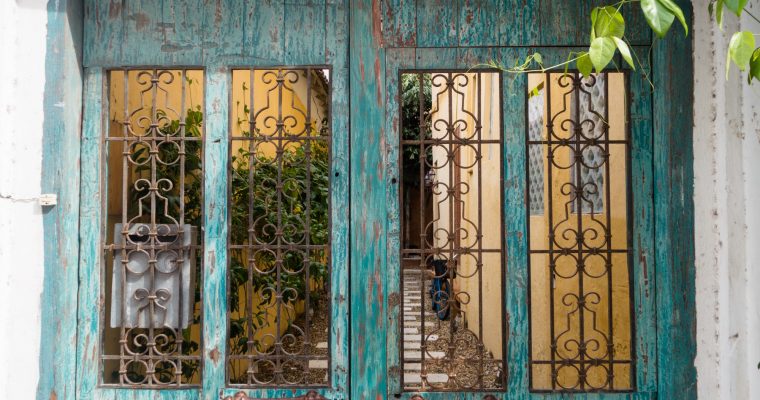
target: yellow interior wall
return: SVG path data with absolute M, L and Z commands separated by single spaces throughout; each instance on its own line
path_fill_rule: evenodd
M 552 206 L 557 241 L 564 246 L 571 246 L 575 243 L 574 238 L 564 239 L 560 234 L 563 229 L 577 227 L 577 214 L 566 206 L 571 196 L 562 194 L 562 185 L 572 181 L 570 170 L 559 169 L 555 166 L 552 170 L 552 181 L 544 185 L 544 215 L 530 215 L 530 241 L 532 250 L 549 248 L 548 234 L 549 230 L 548 209 Z M 532 254 L 530 258 L 531 272 L 531 313 L 532 359 L 551 360 L 550 310 L 549 257 L 543 254 Z M 627 163 L 624 145 L 610 145 L 610 176 L 604 175 L 605 185 L 609 182 L 610 188 L 610 207 L 611 220 L 606 222 L 606 209 L 593 217 L 611 227 L 612 247 L 616 249 L 627 249 L 627 228 L 626 177 Z M 627 255 L 619 254 L 612 257 L 613 335 L 616 359 L 631 358 L 629 275 Z M 610 139 L 621 140 L 626 138 L 626 123 L 625 85 L 623 75 L 610 73 L 608 77 Z M 572 306 L 563 303 L 563 296 L 569 293 L 578 293 L 579 279 L 575 277 L 570 279 L 558 279 L 554 288 L 554 314 L 555 336 L 566 330 L 570 330 L 565 337 L 578 337 L 580 328 L 577 319 L 573 319 L 569 326 L 566 317 Z M 562 128 L 559 122 L 570 118 L 570 107 L 563 105 L 564 99 L 562 94 L 571 89 L 560 87 L 557 79 L 560 74 L 552 74 L 551 99 L 552 114 L 559 114 L 554 123 L 555 134 L 562 138 L 570 138 L 572 133 Z M 607 332 L 608 316 L 606 311 L 609 305 L 607 278 L 593 279 L 586 276 L 583 283 L 585 293 L 596 292 L 600 294 L 599 312 L 596 318 L 597 329 Z M 533 377 L 534 388 L 551 389 L 551 370 L 549 366 L 535 366 Z M 631 370 L 628 366 L 621 365 L 615 369 L 615 389 L 629 387 Z M 576 268 L 576 261 L 568 256 L 557 260 L 557 272 L 570 275 Z M 560 165 L 569 165 L 572 155 L 569 149 L 559 149 L 553 154 Z M 589 374 L 589 381 L 600 383 L 606 379 L 606 371 L 600 368 L 593 368 Z M 559 381 L 571 386 L 578 376 L 566 369 L 559 374 Z M 601 259 L 596 258 L 586 262 L 587 268 L 595 272 L 602 271 L 604 264 Z M 544 79 L 544 74 L 529 74 L 529 89 L 537 87 Z M 585 331 L 587 341 L 593 327 L 590 313 L 586 311 Z M 594 223 L 590 214 L 583 214 L 581 220 L 585 228 Z M 547 181 L 548 162 L 544 145 L 544 181 Z M 586 239 L 586 243 L 600 244 L 605 240 L 601 237 L 596 240 Z M 599 351 L 590 353 L 600 356 L 607 350 L 603 346 Z M 543 138 L 547 137 L 545 108 Z M 549 203 L 549 183 L 552 188 L 553 201 Z M 567 221 L 557 226 L 566 215 L 570 216 Z M 561 342 L 559 351 L 564 351 Z M 604 344 L 602 337 L 597 338 Z
M 173 82 L 159 84 L 165 91 L 156 91 L 155 99 L 158 107 L 167 111 L 171 119 L 180 119 L 179 113 L 182 108 L 182 83 L 185 88 L 185 108 L 194 108 L 203 103 L 203 71 L 193 70 L 186 73 L 187 80 L 182 78 L 179 71 L 172 71 L 174 78 Z M 108 217 L 107 232 L 107 243 L 113 243 L 114 224 L 121 222 L 122 206 L 123 148 L 121 142 L 113 142 L 107 146 L 107 182 L 108 186 L 106 204 Z M 243 131 L 248 129 L 247 117 L 243 109 L 244 104 L 251 105 L 251 86 L 249 71 L 235 70 L 233 74 L 232 98 L 233 112 L 231 118 L 231 136 L 243 136 Z M 109 82 L 109 108 L 108 135 L 112 137 L 123 137 L 123 123 L 125 116 L 125 72 L 111 70 Z M 295 83 L 287 83 L 294 91 L 283 90 L 281 115 L 293 115 L 295 120 L 287 128 L 290 133 L 303 131 L 305 123 L 307 80 L 302 74 Z M 127 74 L 128 99 L 126 103 L 129 113 L 142 107 L 148 109 L 131 117 L 130 121 L 137 135 L 144 134 L 145 130 L 139 126 L 141 117 L 150 116 L 150 108 L 154 97 L 151 91 L 141 92 L 146 86 L 144 78 L 139 77 L 139 71 L 133 70 Z M 264 125 L 264 120 L 278 115 L 277 93 L 263 90 L 257 86 L 253 100 L 254 111 L 265 109 L 268 100 L 270 105 L 258 115 L 257 122 L 264 130 L 264 134 L 271 134 Z M 276 321 L 276 307 L 272 307 L 272 302 L 263 303 L 261 293 L 253 294 L 253 303 L 266 310 L 265 324 L 253 335 L 255 339 L 262 340 L 268 335 L 274 335 L 278 328 Z M 304 310 L 304 300 L 300 300 L 283 306 L 279 329 L 282 333 Z M 322 127 L 324 118 L 328 118 L 328 111 L 323 104 L 312 95 L 311 102 L 312 127 L 318 132 Z M 119 329 L 106 328 L 104 349 L 107 354 L 119 354 Z M 239 312 L 231 315 L 234 319 L 244 315 L 246 297 L 241 286 L 241 302 Z M 191 325 L 190 339 L 200 343 L 200 325 Z M 110 294 L 110 269 L 112 257 L 106 260 L 107 272 L 105 276 L 107 289 Z M 274 154 L 273 147 L 262 146 L 255 150 L 272 158 Z M 232 155 L 248 143 L 244 141 L 233 141 L 231 147 Z M 255 82 L 262 82 L 267 71 L 260 70 L 255 72 Z M 135 173 L 129 170 L 128 177 L 130 184 L 135 180 Z M 312 290 L 322 283 L 311 282 Z M 200 312 L 200 306 L 196 304 L 196 314 Z M 114 371 L 105 371 L 107 376 Z M 106 296 L 106 301 L 110 301 L 110 296 Z M 299 144 L 294 142 L 292 149 Z
M 143 135 L 146 131 L 146 123 L 150 124 L 152 104 L 155 99 L 157 109 L 165 110 L 169 120 L 180 120 L 188 107 L 194 109 L 203 104 L 204 75 L 202 70 L 171 70 L 172 82 L 167 83 L 166 77 L 161 78 L 159 86 L 165 90 L 144 90 L 150 87 L 149 77 L 141 76 L 141 72 L 150 70 L 130 70 L 126 73 L 122 70 L 109 71 L 108 92 L 109 103 L 108 109 L 107 136 L 112 137 L 124 137 L 124 121 L 129 120 L 133 132 L 126 135 Z M 123 156 L 124 148 L 122 142 L 108 142 L 106 148 L 107 153 L 106 196 L 105 202 L 107 217 L 105 237 L 108 244 L 114 243 L 114 228 L 116 223 L 121 223 L 123 207 L 122 196 L 126 195 L 129 201 L 129 193 L 123 193 L 122 181 L 124 171 Z M 103 322 L 104 328 L 103 354 L 119 354 L 120 348 L 119 342 L 120 328 L 109 328 L 113 257 L 108 253 L 105 259 L 104 279 L 106 286 L 104 299 L 107 303 L 105 316 Z M 107 363 L 104 367 L 104 377 L 108 383 L 112 374 L 118 371 L 118 363 Z M 201 327 L 195 323 L 189 327 L 191 340 L 200 343 Z M 127 177 L 130 187 L 137 177 L 133 165 L 129 165 L 127 173 Z M 198 383 L 200 373 L 196 373 L 192 383 Z M 200 314 L 200 305 L 196 304 L 195 315 Z M 183 104 L 182 91 L 183 85 L 185 90 L 184 109 Z M 200 282 L 200 277 L 196 277 L 196 283 Z M 125 94 L 125 82 L 128 90 Z M 160 121 L 162 126 L 167 121 Z M 128 219 L 135 216 L 128 214 Z
M 452 284 L 460 304 L 466 326 L 481 339 L 487 351 L 491 352 L 495 359 L 501 359 L 503 352 L 503 258 L 500 251 L 502 246 L 501 169 L 501 148 L 498 144 L 481 144 L 479 150 L 468 146 L 460 147 L 461 182 L 469 187 L 467 193 L 461 195 L 462 219 L 461 228 L 467 230 L 468 236 L 461 241 L 462 247 L 473 247 L 474 254 L 461 255 L 457 267 L 457 277 Z M 483 80 L 480 84 L 480 106 L 481 140 L 498 140 L 501 136 L 499 73 L 467 73 L 468 83 L 465 87 L 455 86 L 456 90 L 463 91 L 464 97 L 454 94 L 451 100 L 453 111 L 452 120 L 462 119 L 468 123 L 467 136 L 473 135 L 475 120 L 464 109 L 478 117 L 478 77 Z M 437 77 L 433 73 L 432 99 L 432 120 L 441 119 L 448 120 L 449 99 L 444 86 L 436 87 Z M 436 228 L 450 231 L 449 211 L 452 203 L 444 194 L 433 195 L 434 217 L 437 221 Z M 448 184 L 455 181 L 448 167 L 436 171 L 436 180 Z M 439 146 L 433 148 L 433 161 L 443 165 L 448 153 Z M 477 268 L 477 231 L 481 234 L 480 248 L 498 251 L 481 253 L 482 268 Z M 445 127 L 433 125 L 433 137 L 441 138 L 446 135 Z M 436 247 L 446 248 L 447 238 L 440 235 L 434 238 Z M 477 151 L 482 158 L 476 162 Z M 464 220 L 472 221 L 472 225 Z

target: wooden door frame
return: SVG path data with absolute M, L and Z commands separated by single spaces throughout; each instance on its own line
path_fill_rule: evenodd
M 414 26 L 417 21 L 415 4 L 375 2 L 352 0 L 350 37 L 352 176 L 351 204 L 363 204 L 352 211 L 351 335 L 352 347 L 351 375 L 364 377 L 364 388 L 352 387 L 352 398 L 365 398 L 369 392 L 392 396 L 398 392 L 398 377 L 401 372 L 393 336 L 398 330 L 397 314 L 401 299 L 395 250 L 398 246 L 399 230 L 390 217 L 399 211 L 395 187 L 396 159 L 390 143 L 397 123 L 392 107 L 397 93 L 386 83 L 402 65 L 408 68 L 466 68 L 495 58 L 509 65 L 544 44 L 555 45 L 540 51 L 547 65 L 563 61 L 569 48 L 586 40 L 584 35 L 570 39 L 566 47 L 556 52 L 558 37 L 524 27 L 522 32 L 512 32 L 508 26 L 483 25 L 509 37 L 507 42 L 482 46 L 478 44 L 429 43 L 419 46 L 421 31 Z M 647 103 L 631 98 L 631 118 L 646 120 L 638 124 L 652 144 L 641 143 L 639 165 L 651 164 L 650 173 L 645 173 L 651 193 L 634 193 L 633 196 L 649 196 L 654 205 L 649 214 L 635 221 L 640 232 L 650 232 L 652 245 L 635 255 L 637 288 L 657 289 L 648 294 L 650 309 L 643 311 L 648 318 L 637 334 L 654 335 L 642 351 L 652 364 L 666 367 L 638 367 L 638 392 L 631 394 L 595 394 L 592 398 L 650 398 L 655 393 L 663 398 L 696 398 L 696 372 L 692 362 L 696 353 L 695 330 L 694 276 L 692 128 L 692 40 L 671 35 L 654 43 L 650 58 L 645 37 L 637 49 L 642 59 L 651 61 L 651 78 L 656 88 Z M 507 393 L 493 393 L 502 398 L 561 398 L 559 394 L 529 393 L 526 374 L 527 356 L 527 311 L 525 295 L 526 276 L 510 266 L 507 306 L 510 329 L 510 350 L 507 363 L 511 368 Z M 526 250 L 518 213 L 525 214 L 518 195 L 518 204 L 505 204 L 508 227 L 508 259 L 521 259 Z M 521 146 L 509 146 L 511 136 L 507 125 L 506 184 L 508 192 L 524 185 L 524 163 Z M 521 94 L 526 89 L 519 78 L 504 76 L 504 87 L 515 86 Z M 584 20 L 583 7 L 576 7 L 560 21 Z M 539 1 L 529 1 L 527 5 L 512 5 L 518 13 L 539 5 Z M 524 110 L 516 101 L 509 105 L 509 93 L 504 93 L 505 109 Z M 438 19 L 445 25 L 452 16 L 438 6 Z M 688 17 L 692 15 L 691 2 L 679 1 Z M 442 394 L 424 394 L 426 399 L 444 399 Z M 637 93 L 649 90 L 638 80 Z M 522 136 L 524 127 L 512 126 L 518 130 Z M 402 399 L 413 395 L 405 392 Z
M 96 22 L 110 20 L 110 10 L 93 0 L 63 0 L 49 4 L 44 112 L 42 192 L 58 193 L 59 205 L 44 214 L 45 249 L 44 280 L 38 398 L 72 399 L 89 396 L 87 391 L 78 391 L 77 359 L 86 354 L 73 346 L 81 332 L 78 315 L 79 294 L 91 288 L 80 281 L 80 266 L 89 259 L 80 248 L 85 240 L 80 225 L 87 222 L 92 202 L 84 195 L 90 182 L 81 174 L 80 163 L 91 162 L 86 130 L 99 128 L 91 122 L 81 125 L 82 106 L 94 99 L 82 99 L 83 92 L 93 93 L 92 88 L 83 87 L 84 67 L 124 66 L 128 57 L 133 65 L 191 65 L 200 55 L 212 75 L 231 65 L 258 65 L 307 64 L 296 48 L 289 48 L 290 62 L 285 62 L 285 42 L 266 60 L 246 54 L 225 54 L 218 49 L 241 43 L 260 45 L 238 35 L 225 35 L 212 14 L 202 17 L 215 40 L 204 42 L 193 36 L 202 25 L 196 26 L 175 41 L 186 43 L 187 49 L 179 52 L 170 46 L 163 49 L 160 37 L 147 31 L 141 42 L 120 48 L 124 31 L 117 29 L 99 29 Z M 325 44 L 325 57 L 334 60 L 336 46 L 348 46 L 350 57 L 342 65 L 351 82 L 350 97 L 343 106 L 349 108 L 351 152 L 349 158 L 350 191 L 350 263 L 350 335 L 354 352 L 350 358 L 350 375 L 362 378 L 362 385 L 352 385 L 351 398 L 381 397 L 388 392 L 386 335 L 392 323 L 390 309 L 401 300 L 397 291 L 391 291 L 385 268 L 387 260 L 387 161 L 385 138 L 387 48 L 417 46 L 407 31 L 393 32 L 387 28 L 417 2 L 354 0 L 345 3 L 327 0 L 335 24 L 348 31 L 349 45 L 336 36 Z M 656 389 L 661 398 L 696 398 L 696 373 L 693 362 L 696 351 L 693 217 L 693 80 L 692 41 L 672 32 L 665 39 L 655 41 L 652 53 L 653 108 L 654 220 L 655 253 L 648 276 L 657 281 L 657 365 L 667 366 L 656 371 Z M 529 24 L 533 21 L 544 21 L 548 15 L 538 14 L 539 0 L 520 1 L 519 7 L 510 3 L 515 0 L 493 0 L 501 8 L 525 14 L 516 31 L 502 21 L 498 47 L 530 48 L 529 38 L 557 39 Z M 453 48 L 437 47 L 468 63 L 475 60 L 466 45 Z M 204 398 L 218 399 L 218 387 L 203 388 Z M 691 3 L 683 0 L 678 2 L 691 19 Z M 385 3 L 396 5 L 392 12 L 384 16 Z M 145 51 L 144 44 L 155 44 L 154 53 Z M 131 393 L 120 397 L 150 397 Z M 510 321 L 526 316 L 510 315 Z M 417 50 L 431 51 L 428 44 Z M 574 35 L 584 40 L 586 32 Z M 97 16 L 86 20 L 85 8 L 88 14 Z M 97 40 L 89 43 L 82 37 Z

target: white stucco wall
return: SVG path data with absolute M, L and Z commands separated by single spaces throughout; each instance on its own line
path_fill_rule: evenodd
M 0 4 L 0 108 L 0 217 L 0 399 L 35 399 L 39 373 L 40 323 L 40 299 L 43 281 L 43 235 L 41 210 L 35 199 L 40 194 L 43 115 L 43 95 L 45 75 L 46 0 L 2 0 Z
M 749 29 L 760 33 L 760 25 L 744 17 L 741 22 L 733 15 L 727 13 L 725 30 L 721 32 L 709 18 L 706 2 L 695 2 L 695 126 L 694 130 L 696 290 L 697 328 L 697 357 L 698 391 L 700 399 L 760 399 L 760 372 L 757 367 L 760 362 L 760 203 L 760 88 L 760 84 L 747 85 L 745 72 L 740 79 L 737 69 L 732 70 L 729 80 L 725 78 L 726 51 L 730 35 L 737 30 Z M 750 0 L 755 15 L 760 14 L 760 1 Z

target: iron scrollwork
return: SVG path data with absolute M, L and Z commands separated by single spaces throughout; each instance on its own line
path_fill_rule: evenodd
M 401 283 L 403 296 L 399 325 L 403 326 L 402 387 L 410 391 L 460 391 L 496 389 L 504 387 L 503 289 L 502 213 L 500 205 L 501 171 L 501 110 L 499 74 L 488 71 L 469 72 L 445 71 L 410 71 L 401 73 L 400 91 L 401 107 L 399 166 L 401 178 Z
M 233 109 L 230 147 L 231 163 L 229 197 L 230 221 L 229 254 L 229 301 L 228 376 L 230 385 L 294 387 L 325 386 L 329 383 L 330 269 L 330 173 L 331 169 L 330 100 L 329 70 L 315 68 L 233 70 L 233 99 L 236 105 Z
M 579 73 L 547 73 L 540 76 L 546 114 L 544 132 L 532 130 L 525 134 L 530 155 L 541 154 L 544 160 L 529 163 L 527 172 L 532 191 L 543 193 L 543 213 L 535 213 L 536 204 L 525 204 L 530 223 L 531 325 L 531 372 L 532 390 L 558 392 L 629 391 L 633 388 L 634 367 L 633 362 L 630 284 L 630 228 L 627 159 L 630 146 L 623 109 L 612 109 L 611 95 L 623 98 L 624 93 L 611 92 L 611 78 L 623 83 L 622 74 L 602 73 L 583 78 Z M 544 112 L 544 108 L 532 107 L 530 113 Z M 541 118 L 536 115 L 529 115 L 530 122 Z M 622 84 L 614 87 L 620 91 Z
M 193 93 L 201 88 L 191 87 L 194 78 L 201 76 L 202 71 L 144 69 L 140 70 L 114 70 L 109 73 L 111 127 L 105 140 L 108 157 L 108 192 L 106 196 L 109 238 L 103 254 L 111 265 L 109 306 L 110 324 L 104 331 L 104 344 L 101 357 L 105 370 L 104 383 L 133 387 L 178 387 L 197 383 L 200 360 L 198 352 L 200 337 L 191 335 L 191 327 L 200 322 L 200 316 L 195 313 L 197 288 L 195 284 L 196 269 L 200 268 L 198 244 L 201 210 L 200 187 L 201 183 L 202 117 L 200 106 L 193 107 Z

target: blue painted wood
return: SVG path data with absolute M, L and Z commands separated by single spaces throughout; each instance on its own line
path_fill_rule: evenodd
M 426 1 L 418 1 L 416 11 L 417 46 L 422 47 L 455 47 L 459 45 L 458 18 L 459 3 L 445 0 L 430 0 Z
M 401 269 L 401 259 L 400 252 L 401 240 L 399 188 L 401 184 L 401 178 L 399 170 L 400 126 L 400 106 L 399 90 L 400 69 L 411 69 L 415 67 L 414 49 L 401 48 L 387 50 L 386 55 L 386 63 L 385 67 L 387 104 L 385 123 L 386 145 L 384 166 L 386 170 L 385 184 L 387 188 L 386 194 L 387 216 L 386 269 L 386 277 L 388 297 L 387 327 L 388 339 L 386 343 L 385 350 L 388 365 L 388 374 L 387 397 L 402 392 L 402 385 L 401 380 L 403 371 L 400 358 L 403 344 L 402 340 L 403 336 L 401 317 L 401 308 L 403 297 L 400 285 Z
M 505 309 L 507 313 L 508 338 L 507 349 L 507 389 L 511 398 L 525 398 L 529 385 L 528 373 L 529 353 L 529 303 L 528 290 L 530 281 L 527 266 L 527 216 L 525 211 L 526 181 L 525 173 L 526 169 L 525 126 L 527 81 L 527 75 L 502 74 L 502 105 L 504 144 L 504 218 L 506 238 L 507 263 L 506 285 L 507 291 Z M 525 57 L 528 53 L 527 49 L 508 48 L 500 51 L 499 58 L 505 63 Z
M 350 399 L 382 398 L 387 386 L 387 365 L 384 351 L 387 339 L 387 286 L 385 269 L 386 255 L 386 213 L 385 138 L 385 52 L 380 45 L 382 40 L 380 3 L 363 0 L 350 0 L 350 72 L 351 92 L 350 96 L 351 178 L 350 199 L 351 209 L 351 272 L 350 276 L 351 292 L 351 310 L 350 327 L 352 352 L 350 366 L 352 381 Z
M 694 252 L 693 155 L 692 151 L 693 113 L 693 82 L 692 41 L 683 39 L 681 32 L 671 32 L 666 38 L 655 42 L 653 54 L 653 79 L 656 89 L 653 96 L 654 122 L 654 183 L 656 262 L 658 344 L 658 389 L 662 398 L 696 399 L 696 371 L 693 363 L 696 352 L 695 269 Z M 689 21 L 693 18 L 691 1 L 678 1 Z
M 631 242 L 633 275 L 633 291 L 635 326 L 636 381 L 638 390 L 644 392 L 655 392 L 657 388 L 657 342 L 653 338 L 657 338 L 657 318 L 654 271 L 655 271 L 654 210 L 652 203 L 654 196 L 652 101 L 652 88 L 643 73 L 651 73 L 651 68 L 643 71 L 629 73 L 630 104 L 629 119 L 631 139 L 631 183 L 633 236 Z M 636 47 L 632 49 L 642 61 L 648 58 L 649 47 Z
M 414 47 L 416 44 L 417 28 L 416 13 L 417 1 L 411 0 L 388 0 L 382 2 L 383 28 L 383 45 L 387 47 Z
M 81 1 L 60 1 L 47 3 L 47 25 L 44 100 L 43 107 L 45 120 L 42 124 L 42 174 L 40 189 L 42 193 L 53 193 L 57 195 L 57 206 L 42 209 L 44 239 L 44 270 L 41 300 L 41 323 L 39 357 L 39 367 L 40 375 L 36 395 L 40 399 L 58 399 L 67 400 L 76 398 L 77 293 L 79 248 L 78 231 L 80 204 L 80 141 L 82 106 L 81 34 L 83 25 Z
M 227 193 L 228 162 L 230 76 L 226 67 L 220 66 L 212 66 L 205 72 L 204 105 L 205 116 L 204 177 L 204 222 L 203 237 L 204 253 L 202 273 L 203 277 L 202 294 L 202 397 L 207 400 L 217 399 L 220 391 L 225 385 L 228 328 L 227 330 L 227 264 L 228 214 L 226 197 Z
M 529 44 L 535 42 L 540 37 L 539 33 L 540 27 L 540 0 L 502 0 L 501 7 L 503 11 L 499 26 L 499 45 L 504 46 L 511 46 Z
M 285 25 L 284 35 L 285 39 L 285 58 L 289 64 L 298 65 L 323 64 L 325 55 L 326 12 L 324 0 L 319 1 L 311 0 L 299 4 L 295 2 L 286 2 L 284 11 Z
M 333 66 L 333 389 L 320 391 L 331 398 L 365 398 L 396 394 L 399 386 L 398 344 L 393 341 L 398 328 L 397 188 L 393 186 L 397 68 L 467 68 L 495 57 L 509 66 L 532 50 L 533 45 L 567 46 L 587 43 L 588 31 L 583 23 L 596 0 L 584 0 L 581 4 L 538 0 L 391 1 L 349 0 L 248 0 L 242 3 L 215 0 L 128 1 L 125 11 L 120 8 L 126 2 L 86 0 L 84 63 L 96 68 L 129 65 L 199 65 L 207 68 L 206 230 L 204 233 L 204 391 L 139 391 L 94 388 L 97 375 L 84 377 L 95 365 L 88 358 L 94 345 L 86 339 L 79 340 L 78 358 L 85 357 L 77 368 L 83 396 L 93 389 L 94 398 L 217 398 L 220 390 L 232 395 L 236 390 L 224 388 L 224 342 L 226 337 L 224 279 L 226 279 L 226 127 L 228 123 L 229 67 L 305 64 L 327 64 Z M 655 78 L 664 82 L 665 93 L 655 100 L 654 132 L 667 131 L 666 137 L 652 133 L 652 121 L 647 119 L 647 84 L 639 78 L 631 78 L 634 157 L 631 172 L 644 178 L 633 192 L 636 216 L 640 210 L 644 216 L 635 220 L 637 354 L 642 354 L 637 371 L 639 392 L 627 395 L 586 395 L 575 398 L 649 398 L 655 390 L 678 397 L 680 389 L 689 394 L 695 379 L 693 368 L 693 242 L 691 242 L 690 150 L 676 147 L 678 143 L 690 143 L 690 82 L 668 81 L 677 75 L 668 68 L 670 63 L 690 65 L 690 48 L 675 40 L 659 43 L 655 55 Z M 527 272 L 525 268 L 524 76 L 503 74 L 505 152 L 504 153 L 508 275 L 506 305 L 509 319 L 509 385 L 506 393 L 496 393 L 497 398 L 574 398 L 560 395 L 532 395 L 527 391 Z M 90 183 L 83 185 L 80 276 L 86 280 L 80 288 L 80 339 L 88 332 L 100 334 L 97 322 L 85 311 L 94 304 L 89 271 L 98 258 L 91 244 L 83 243 L 100 227 L 84 217 L 95 212 L 91 197 L 99 189 Z M 651 37 L 634 12 L 626 21 L 633 43 L 647 44 Z M 538 48 L 547 64 L 564 61 L 571 47 Z M 305 392 L 277 389 L 248 392 L 257 396 L 290 396 Z M 88 107 L 84 134 L 93 135 L 97 113 Z M 426 394 L 424 398 L 482 398 L 483 394 Z M 658 206 L 653 216 L 641 207 L 653 190 Z M 649 267 L 654 259 L 658 289 L 656 312 L 652 304 L 654 283 Z M 99 79 L 94 71 L 85 89 L 97 105 L 92 93 Z M 689 351 L 679 352 L 678 341 L 688 331 Z M 43 379 L 40 391 L 66 386 Z M 655 358 L 660 365 L 676 365 L 675 371 L 657 371 Z M 659 111 L 669 109 L 683 118 L 673 120 Z M 95 151 L 85 139 L 82 143 L 82 153 Z M 577 29 L 567 32 L 567 21 L 578 21 Z M 92 175 L 93 159 L 81 167 Z M 655 153 L 646 153 L 648 140 L 654 142 Z M 486 4 L 498 7 L 495 13 L 478 6 Z M 656 252 L 649 232 L 657 231 Z M 46 150 L 46 159 L 54 159 L 51 146 Z M 46 254 L 59 254 L 59 249 L 46 248 Z M 78 232 L 70 223 L 66 232 Z M 645 48 L 636 49 L 643 57 Z
M 498 45 L 500 41 L 501 29 L 501 22 L 507 12 L 502 6 L 502 0 L 462 0 L 460 3 L 458 17 L 458 36 L 459 46 L 491 46 Z
M 124 40 L 123 2 L 119 0 L 99 1 L 84 0 L 84 29 L 89 38 L 83 42 L 83 59 L 85 64 L 119 63 L 122 59 L 121 54 L 122 44 Z
M 350 249 L 349 244 L 351 203 L 349 199 L 350 185 L 349 163 L 350 155 L 349 118 L 349 76 L 348 37 L 349 24 L 348 3 L 342 0 L 328 0 L 326 10 L 327 26 L 333 28 L 326 31 L 326 63 L 332 66 L 331 74 L 332 92 L 332 165 L 331 188 L 332 262 L 331 271 L 332 305 L 331 326 L 332 332 L 330 345 L 333 399 L 348 399 L 350 381 L 349 377 L 350 341 L 348 316 L 350 295 L 349 278 Z
M 77 371 L 78 378 L 76 391 L 81 398 L 91 398 L 98 383 L 99 360 L 101 337 L 101 313 L 100 300 L 102 289 L 101 285 L 104 280 L 101 272 L 102 262 L 102 228 L 104 221 L 102 196 L 107 182 L 102 176 L 103 154 L 104 115 L 100 106 L 104 103 L 105 85 L 104 72 L 99 69 L 86 69 L 84 84 L 84 110 L 81 147 L 81 175 L 82 179 L 81 190 L 79 232 L 79 270 L 78 316 Z

